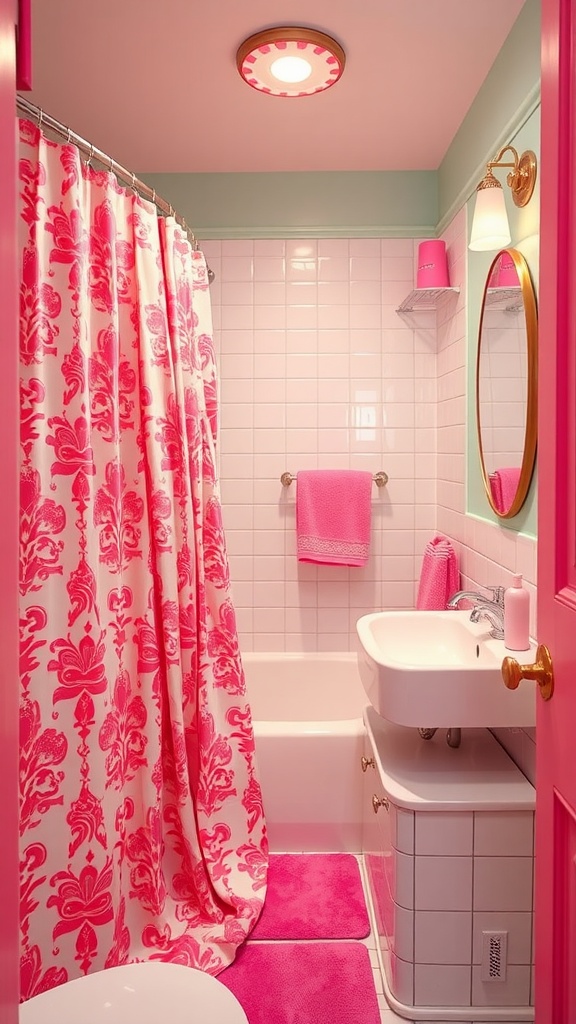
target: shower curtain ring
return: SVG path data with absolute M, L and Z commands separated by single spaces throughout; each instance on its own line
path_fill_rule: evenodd
M 155 204 L 156 200 L 156 192 L 155 188 L 153 188 L 152 193 L 152 203 Z
M 39 108 L 38 115 L 38 128 L 41 129 L 43 121 L 43 112 L 42 108 Z
M 94 151 L 94 145 L 90 143 L 90 148 L 88 157 L 86 162 L 86 166 L 87 168 L 91 168 L 91 162 L 93 157 Z
M 71 129 L 72 128 L 68 127 L 67 134 L 67 139 L 66 137 L 67 144 L 71 144 L 71 133 L 72 135 Z
M 174 210 L 171 204 L 169 206 L 169 216 L 172 217 L 174 216 Z
M 109 171 L 110 175 L 113 171 L 113 168 L 114 162 L 113 158 L 110 156 L 109 161 L 110 161 L 109 166 Z
M 134 171 L 132 174 L 131 187 L 133 192 L 135 196 L 139 195 L 135 182 L 136 182 L 136 177 Z

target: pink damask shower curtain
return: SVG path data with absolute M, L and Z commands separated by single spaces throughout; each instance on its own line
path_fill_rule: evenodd
M 137 959 L 165 959 L 217 973 L 229 963 L 259 915 L 265 889 L 267 856 L 260 788 L 254 771 L 254 743 L 231 599 L 215 467 L 216 385 L 206 264 L 173 220 L 159 221 L 153 206 L 120 187 L 112 175 L 83 166 L 77 148 L 48 141 L 32 123 L 21 120 L 20 187 L 21 267 L 21 768 L 22 998 L 85 973 Z

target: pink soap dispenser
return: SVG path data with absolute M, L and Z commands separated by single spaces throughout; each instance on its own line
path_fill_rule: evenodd
M 511 587 L 505 590 L 504 599 L 504 639 L 505 647 L 514 651 L 528 650 L 530 646 L 529 633 L 530 596 L 527 590 L 522 587 L 522 574 L 514 574 Z

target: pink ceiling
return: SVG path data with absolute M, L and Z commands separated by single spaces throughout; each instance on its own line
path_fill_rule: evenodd
M 525 0 L 385 0 L 85 0 L 34 0 L 34 90 L 28 97 L 129 168 L 151 172 L 435 169 L 442 159 Z M 235 68 L 235 52 L 242 39 L 259 29 L 284 23 L 321 28 L 336 37 L 347 53 L 347 66 L 340 82 L 323 94 L 303 99 L 279 99 L 256 93 L 242 82 Z

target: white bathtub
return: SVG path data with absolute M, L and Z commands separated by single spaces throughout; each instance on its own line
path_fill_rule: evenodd
M 275 852 L 361 851 L 362 774 L 360 762 L 363 750 L 364 727 L 361 714 L 366 700 L 358 672 L 356 657 L 354 653 L 322 652 L 305 654 L 281 653 L 247 653 L 242 656 L 255 730 L 257 759 L 271 850 Z

